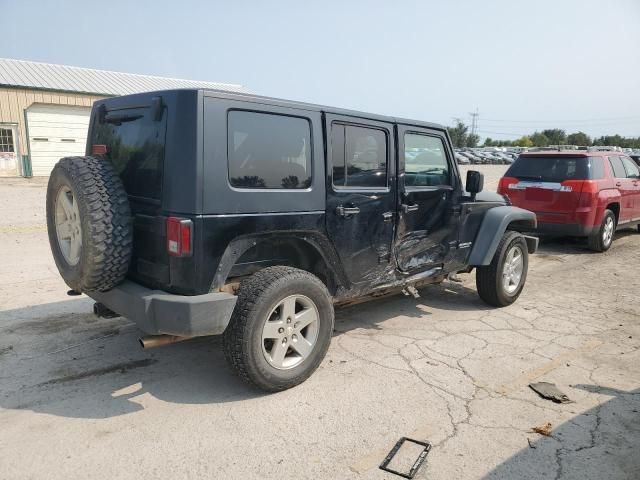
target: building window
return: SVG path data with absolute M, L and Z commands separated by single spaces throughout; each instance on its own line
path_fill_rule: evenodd
M 228 116 L 228 157 L 229 179 L 231 186 L 241 188 L 274 189 L 305 189 L 311 187 L 311 141 L 310 124 L 308 120 L 298 117 L 243 111 L 229 111 Z
M 13 153 L 15 152 L 14 143 L 13 133 L 13 129 L 9 128 L 0 128 L 0 152 L 8 152 Z
M 335 123 L 332 126 L 332 152 L 333 174 L 333 185 L 337 187 L 372 188 L 385 188 L 387 184 L 387 136 L 383 130 Z

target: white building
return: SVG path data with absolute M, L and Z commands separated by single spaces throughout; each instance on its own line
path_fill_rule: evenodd
M 0 176 L 46 176 L 61 157 L 72 155 L 84 155 L 90 109 L 93 102 L 104 97 L 175 88 L 204 88 L 245 92 L 241 85 L 185 80 L 107 71 L 26 61 L 0 58 Z

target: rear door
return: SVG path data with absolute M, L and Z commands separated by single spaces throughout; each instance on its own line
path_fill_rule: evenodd
M 634 215 L 634 200 L 635 196 L 634 183 L 633 179 L 627 177 L 627 172 L 624 167 L 622 160 L 619 156 L 608 156 L 611 168 L 614 178 L 614 183 L 620 194 L 621 199 L 620 212 L 618 222 L 618 224 L 623 224 L 631 221 Z
M 390 270 L 395 208 L 394 165 L 394 140 L 392 124 L 344 116 L 326 114 L 328 171 L 326 225 L 328 233 L 337 251 L 349 279 L 352 283 L 368 286 L 384 283 Z
M 395 253 L 399 270 L 406 272 L 411 272 L 429 269 L 441 269 L 450 253 L 457 244 L 459 213 L 457 206 L 455 164 L 444 133 L 440 131 L 403 125 L 398 125 L 399 160 L 398 177 L 399 199 L 399 216 L 397 228 Z
M 621 159 L 624 165 L 627 175 L 627 179 L 631 181 L 631 185 L 633 190 L 633 200 L 632 221 L 640 220 L 640 170 L 636 164 L 629 157 L 622 156 Z

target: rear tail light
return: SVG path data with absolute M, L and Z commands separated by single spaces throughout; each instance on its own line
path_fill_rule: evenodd
M 594 199 L 599 191 L 599 186 L 597 181 L 591 180 L 584 180 L 582 182 L 580 198 L 579 203 L 579 207 L 592 207 Z
M 166 221 L 167 253 L 171 256 L 180 257 L 191 256 L 192 252 L 193 224 L 191 220 L 175 217 L 169 217 Z
M 509 177 L 502 177 L 499 182 L 498 188 L 497 192 L 500 194 L 508 194 L 509 189 L 511 185 L 519 183 L 519 181 L 517 178 Z
M 103 155 L 107 153 L 107 146 L 103 144 L 95 144 L 93 145 L 92 146 L 92 155 Z

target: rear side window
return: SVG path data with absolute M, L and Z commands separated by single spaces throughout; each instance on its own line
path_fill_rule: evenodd
M 387 186 L 387 137 L 386 132 L 380 129 L 333 123 L 332 128 L 332 146 L 333 184 L 338 187 L 373 188 L 383 188 Z
M 160 121 L 155 121 L 151 116 L 151 108 L 139 108 L 115 110 L 108 112 L 102 122 L 96 121 L 92 134 L 92 145 L 106 145 L 106 156 L 112 163 L 121 179 L 128 195 L 156 200 L 161 198 L 162 189 L 163 167 L 165 152 L 165 139 L 167 114 L 166 109 Z
M 615 178 L 626 178 L 627 175 L 622 162 L 618 156 L 610 156 L 609 159 Z
M 532 156 L 520 156 L 511 166 L 507 171 L 505 176 L 517 178 L 521 180 L 528 180 L 561 183 L 566 180 L 584 180 L 595 178 L 592 173 L 590 167 L 590 159 L 586 157 L 571 157 L 565 156 L 561 157 L 543 156 L 538 157 Z
M 230 186 L 241 188 L 276 189 L 305 189 L 311 186 L 311 138 L 309 121 L 299 117 L 234 110 L 228 113 L 228 142 L 227 149 Z
M 637 165 L 629 158 L 625 157 L 621 157 L 621 159 L 623 163 L 627 173 L 627 177 L 630 178 L 639 178 L 640 176 L 640 170 L 639 170 Z

